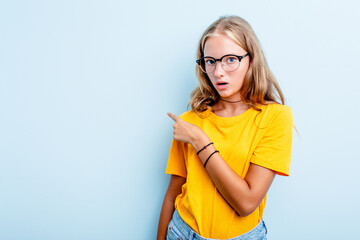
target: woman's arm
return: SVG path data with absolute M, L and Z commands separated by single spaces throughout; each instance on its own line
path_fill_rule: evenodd
M 186 179 L 182 177 L 174 175 L 171 175 L 171 176 L 168 188 L 164 198 L 159 220 L 157 236 L 157 240 L 164 240 L 166 239 L 167 227 L 172 218 L 173 213 L 175 209 L 174 205 L 176 197 L 181 193 L 182 186 L 186 181 Z
M 264 198 L 275 176 L 275 172 L 269 169 L 251 163 L 245 179 L 241 178 L 226 162 L 219 153 L 215 153 L 209 160 L 206 166 L 206 170 L 207 170 L 211 179 L 223 197 L 234 209 L 240 216 L 246 216 L 253 212 Z M 206 145 L 211 142 L 207 135 L 198 127 L 185 121 L 170 113 L 169 116 L 175 121 L 174 128 L 174 139 L 179 141 L 191 143 L 194 148 L 197 151 L 201 149 Z M 199 153 L 199 157 L 203 164 L 212 153 L 216 150 L 214 146 L 211 145 Z
M 275 176 L 275 172 L 271 170 L 252 163 L 251 163 L 245 179 L 241 178 L 226 162 L 219 153 L 215 153 L 207 162 L 206 169 L 210 177 L 223 197 L 234 209 L 240 216 L 246 216 L 252 213 L 256 209 L 267 193 Z M 204 163 L 210 154 L 217 150 L 212 146 L 210 146 L 199 154 L 200 160 Z M 210 141 L 200 141 L 193 147 L 197 150 L 200 149 Z

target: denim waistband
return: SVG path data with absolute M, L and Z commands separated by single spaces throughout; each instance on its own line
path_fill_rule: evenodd
M 180 216 L 177 210 L 175 209 L 173 216 L 173 218 L 169 225 L 170 230 L 178 231 L 179 232 L 187 239 L 192 240 L 198 239 L 199 240 L 214 240 L 216 239 L 202 237 L 198 234 L 186 224 Z M 264 240 L 266 239 L 267 229 L 265 224 L 263 220 L 261 219 L 257 226 L 248 232 L 236 237 L 228 239 L 231 240 Z M 171 229 L 171 227 L 176 228 L 176 230 L 175 229 Z

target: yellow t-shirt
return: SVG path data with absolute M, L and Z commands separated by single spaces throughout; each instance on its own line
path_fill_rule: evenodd
M 242 114 L 234 117 L 221 117 L 208 110 L 203 113 L 204 118 L 200 118 L 193 110 L 181 114 L 180 118 L 201 128 L 209 137 L 223 158 L 238 175 L 245 179 L 250 163 L 253 163 L 275 171 L 280 175 L 288 176 L 290 172 L 290 167 L 292 140 L 292 130 L 294 121 L 291 110 L 288 106 L 277 104 L 261 105 L 262 113 L 250 108 Z M 195 231 L 203 237 L 221 239 L 232 238 L 250 231 L 258 224 L 262 217 L 266 201 L 266 196 L 256 210 L 246 217 L 239 216 L 220 194 L 216 188 L 191 144 L 180 142 L 173 140 L 170 150 L 166 173 L 186 177 L 186 182 L 182 187 L 182 193 L 175 199 L 175 207 L 184 221 Z

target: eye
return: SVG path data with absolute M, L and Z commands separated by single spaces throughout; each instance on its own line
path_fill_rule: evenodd
M 212 59 L 205 59 L 205 63 L 208 65 L 214 65 L 215 63 L 216 62 Z
M 226 60 L 226 63 L 234 63 L 238 61 L 238 59 L 237 58 L 233 56 L 229 56 Z

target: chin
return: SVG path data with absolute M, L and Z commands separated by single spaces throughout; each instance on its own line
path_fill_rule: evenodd
M 223 98 L 230 98 L 236 95 L 237 94 L 229 94 L 223 93 L 219 93 L 219 96 Z
M 226 93 L 222 92 L 224 93 L 219 93 L 219 96 L 222 98 L 233 98 L 233 97 L 235 98 L 240 97 L 240 93 L 239 92 L 231 93 Z

